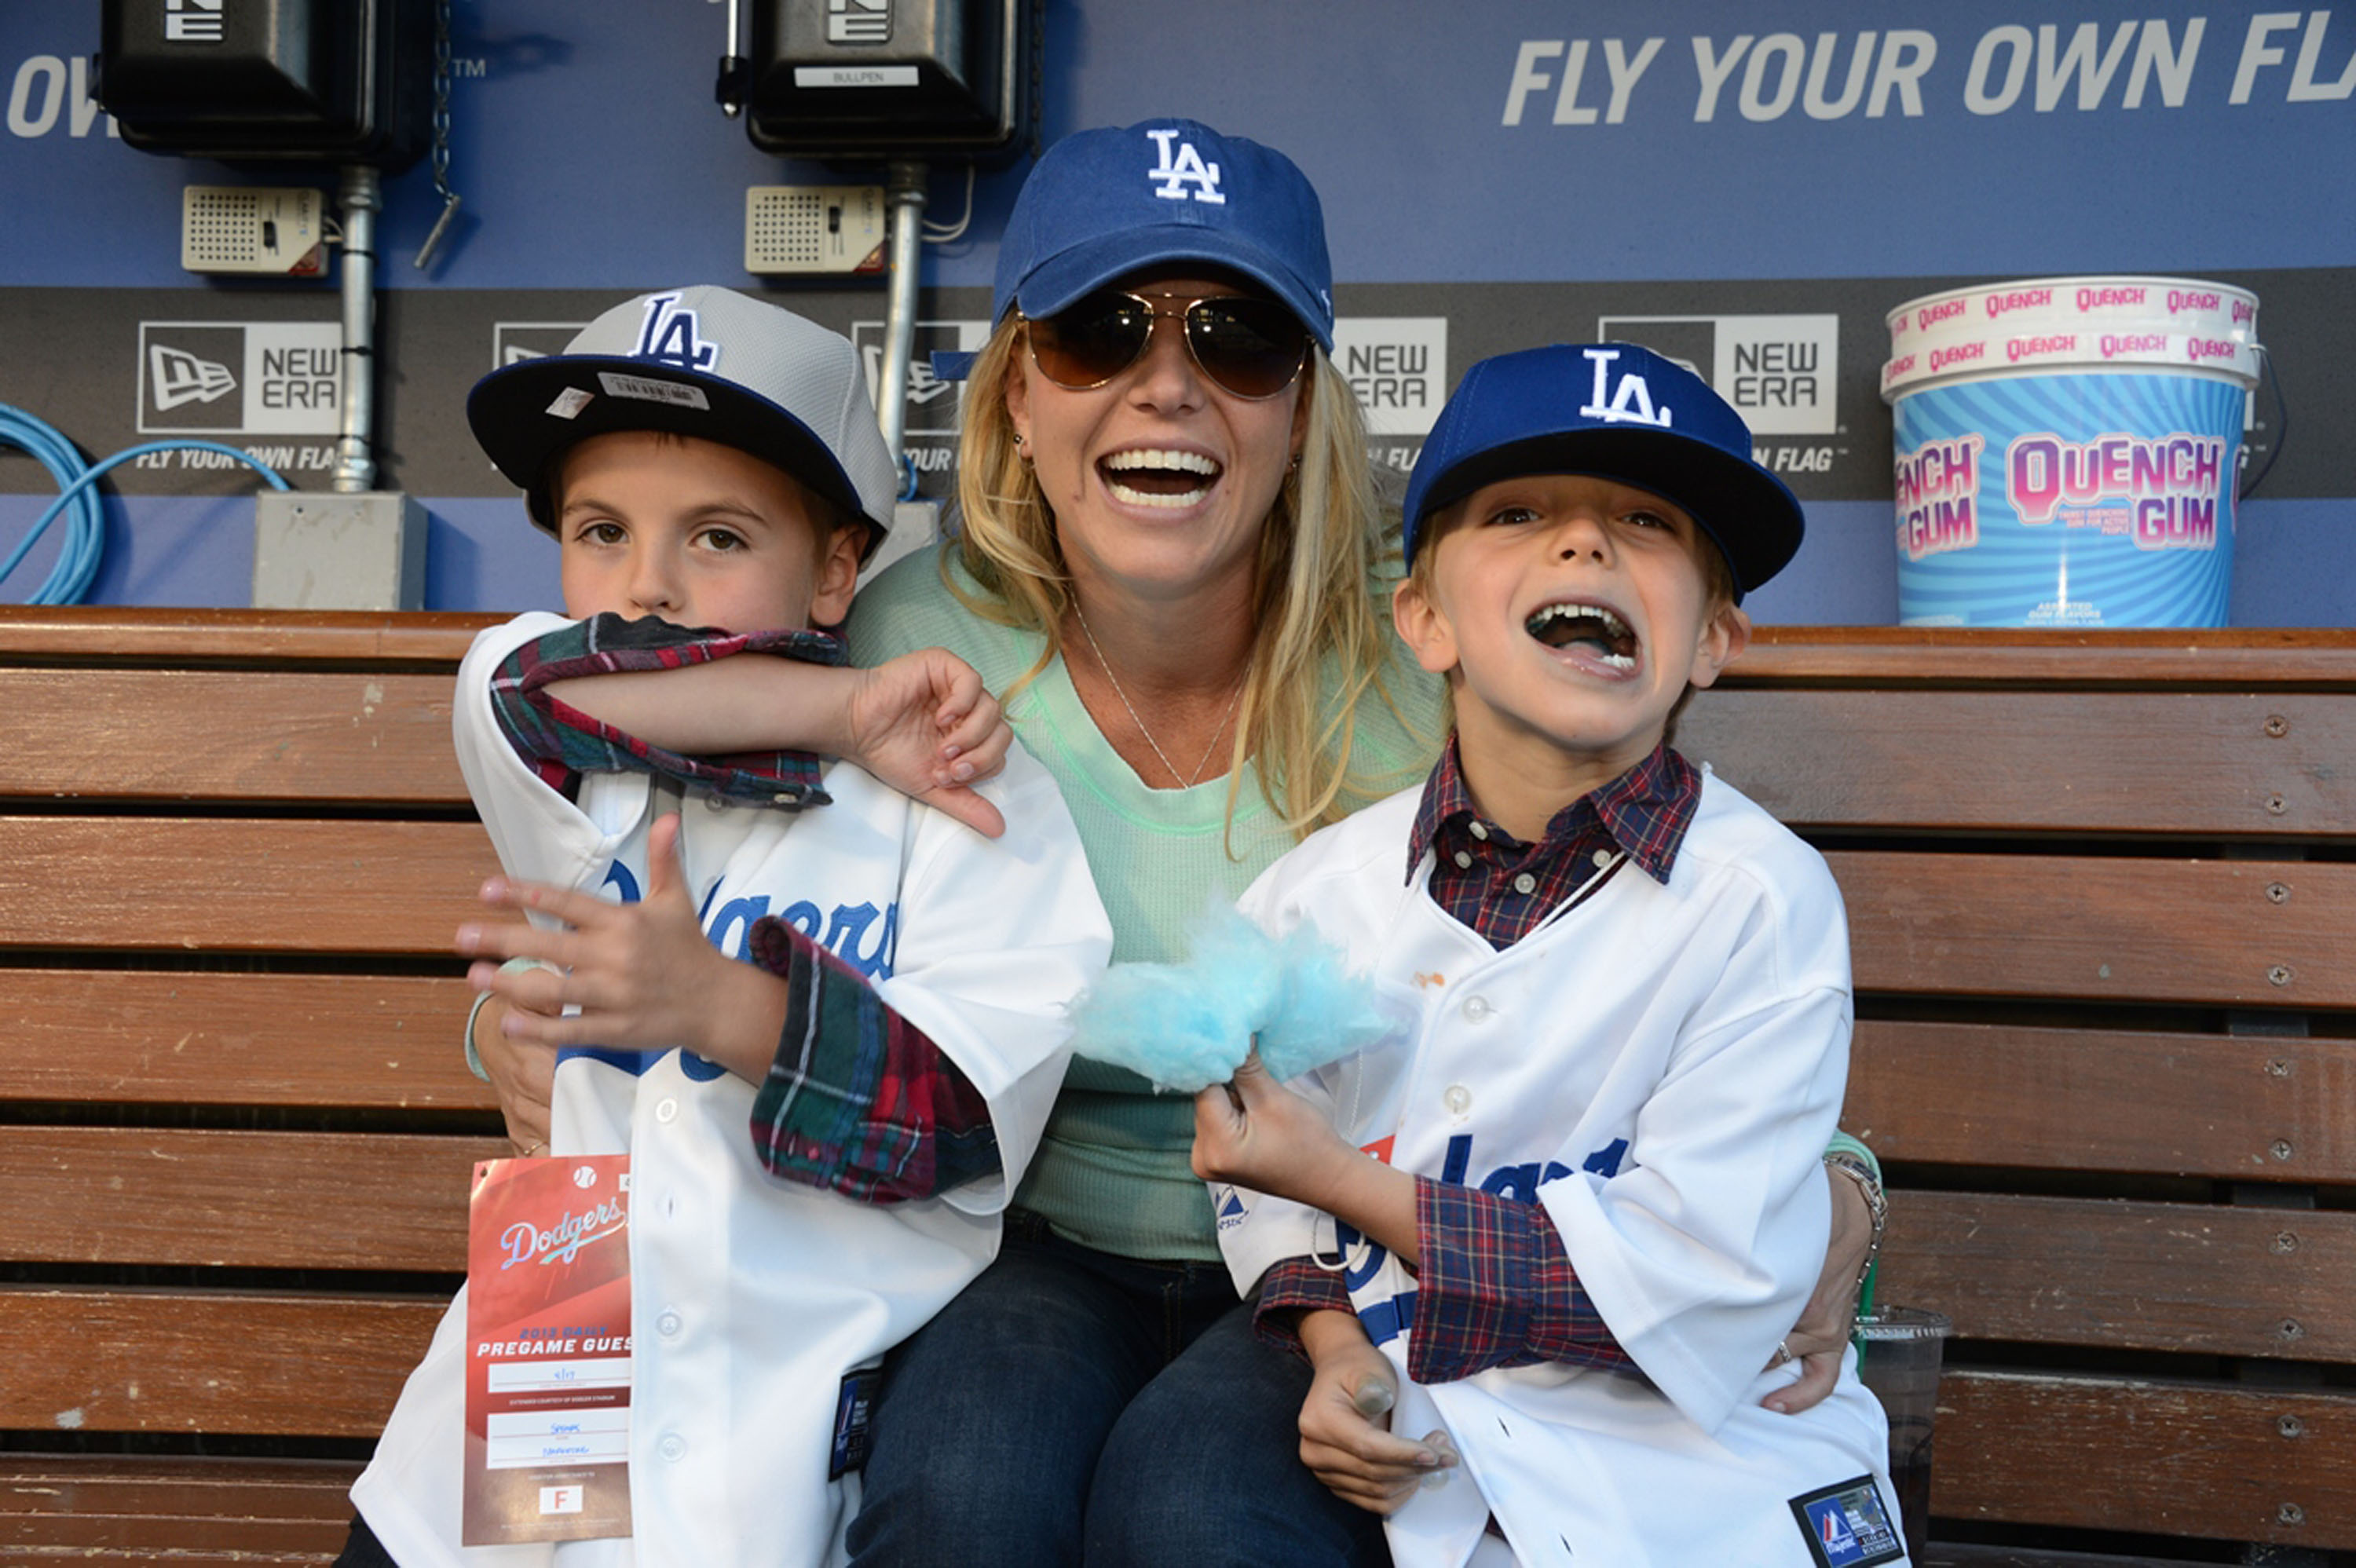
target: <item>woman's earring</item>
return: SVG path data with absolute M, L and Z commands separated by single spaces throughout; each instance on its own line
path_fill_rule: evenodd
M 1027 438 L 1020 432 L 1013 433 L 1012 443 L 1019 459 L 1027 464 L 1031 460 L 1027 448 Z

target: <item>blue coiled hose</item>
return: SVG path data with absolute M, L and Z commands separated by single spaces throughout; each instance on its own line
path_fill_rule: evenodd
M 77 448 L 51 425 L 21 409 L 0 403 L 0 444 L 19 448 L 41 462 L 59 485 L 61 492 L 0 565 L 0 581 L 4 583 L 56 518 L 64 514 L 68 520 L 60 553 L 48 576 L 27 604 L 61 605 L 80 603 L 95 581 L 103 556 L 105 519 L 96 481 L 119 464 L 149 453 L 185 449 L 220 453 L 255 468 L 274 489 L 291 488 L 283 476 L 241 450 L 218 443 L 198 440 L 162 441 L 132 447 L 92 464 L 85 464 Z

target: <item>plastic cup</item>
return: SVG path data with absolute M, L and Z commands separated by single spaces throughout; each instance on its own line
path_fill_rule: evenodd
M 1909 1558 L 1919 1563 L 1927 1534 L 1934 1416 L 1943 1358 L 1943 1341 L 1954 1333 L 1952 1319 L 1937 1311 L 1887 1305 L 1858 1321 L 1860 1380 L 1878 1397 L 1887 1414 L 1890 1435 L 1889 1470 L 1896 1492 Z

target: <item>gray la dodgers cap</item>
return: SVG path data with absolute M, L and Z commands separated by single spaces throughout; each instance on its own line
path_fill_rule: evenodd
M 849 339 L 790 312 L 728 289 L 702 284 L 640 295 L 601 314 L 555 355 L 522 360 L 485 376 L 470 392 L 466 412 L 473 433 L 498 470 L 524 491 L 531 520 L 553 532 L 549 487 L 556 460 L 575 443 L 609 431 L 654 430 L 712 440 L 767 461 L 870 526 L 866 550 L 872 552 L 889 528 L 899 487 L 897 472 L 881 435 L 859 354 Z

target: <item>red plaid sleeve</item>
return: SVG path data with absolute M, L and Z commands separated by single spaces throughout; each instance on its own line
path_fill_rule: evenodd
M 1338 1272 L 1319 1266 L 1312 1258 L 1302 1256 L 1284 1260 L 1267 1272 L 1254 1313 L 1254 1330 L 1262 1340 L 1302 1356 L 1298 1324 L 1304 1312 L 1317 1309 L 1353 1310 L 1343 1277 Z
M 750 1130 L 756 1155 L 773 1175 L 876 1204 L 934 1196 L 1001 1168 L 986 1099 L 926 1034 L 890 1007 L 857 971 L 785 921 L 773 916 L 755 922 L 749 940 L 752 960 L 787 981 L 788 1002 L 776 1057 L 756 1093 Z
M 1558 1233 L 1543 1206 L 1425 1178 L 1418 1178 L 1419 1282 L 1408 1368 L 1410 1377 L 1424 1384 L 1460 1380 L 1493 1367 L 1559 1362 L 1595 1368 L 1633 1365 L 1579 1282 Z
M 787 751 L 695 757 L 659 748 L 558 700 L 544 689 L 554 681 L 618 673 L 673 669 L 752 653 L 830 666 L 843 662 L 841 640 L 816 631 L 776 631 L 740 635 L 680 627 L 653 616 L 631 620 L 610 613 L 566 626 L 521 645 L 502 661 L 491 678 L 490 701 L 495 720 L 518 752 L 551 787 L 569 795 L 579 774 L 593 772 L 635 772 L 670 778 L 688 792 L 741 803 L 793 808 L 829 803 L 819 782 L 820 760 L 808 752 Z

